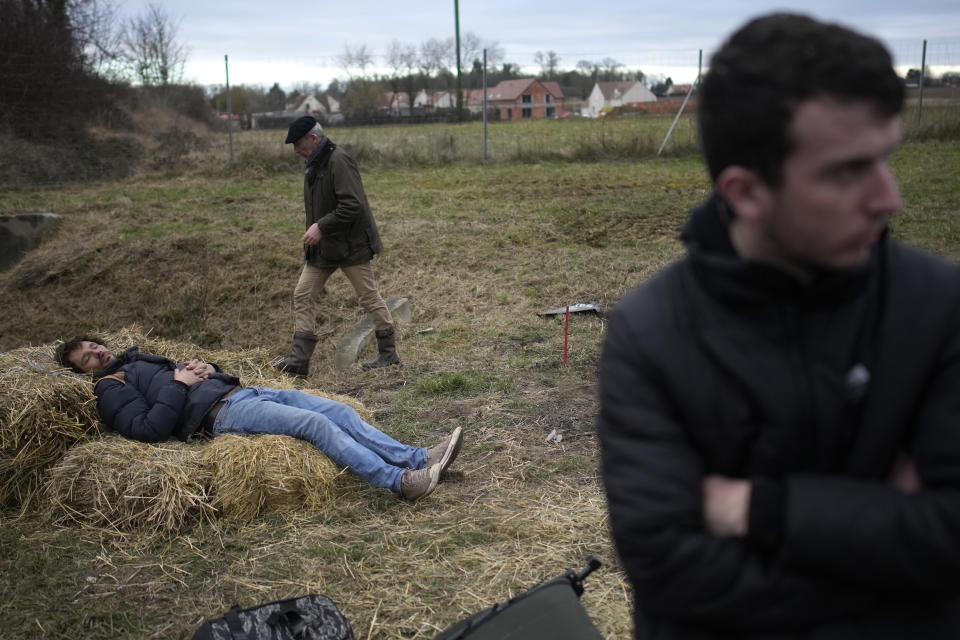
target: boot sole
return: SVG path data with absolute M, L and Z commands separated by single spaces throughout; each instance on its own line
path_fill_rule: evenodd
M 452 434 L 447 448 L 439 462 L 441 474 L 454 462 L 458 455 L 462 445 L 462 427 L 456 427 Z

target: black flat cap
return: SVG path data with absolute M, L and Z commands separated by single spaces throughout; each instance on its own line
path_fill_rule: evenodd
M 288 133 L 285 140 L 285 144 L 294 143 L 311 131 L 318 123 L 316 119 L 311 116 L 304 116 L 297 119 L 289 125 Z

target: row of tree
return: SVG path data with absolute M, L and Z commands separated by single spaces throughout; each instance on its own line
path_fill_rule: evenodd
M 444 39 L 430 38 L 417 45 L 392 40 L 382 55 L 377 55 L 366 44 L 346 46 L 338 61 L 346 76 L 346 80 L 334 79 L 325 89 L 318 83 L 300 82 L 287 93 L 276 83 L 271 87 L 242 85 L 231 87 L 230 100 L 232 110 L 237 113 L 252 113 L 282 110 L 285 105 L 309 95 L 329 95 L 340 101 L 342 110 L 348 117 L 365 116 L 385 105 L 384 93 L 391 92 L 398 103 L 398 96 L 405 95 L 404 103 L 411 105 L 419 92 L 452 91 L 457 88 L 455 42 L 453 38 Z M 558 82 L 567 98 L 585 99 L 597 81 L 645 81 L 655 91 L 666 91 L 671 83 L 669 78 L 647 75 L 639 69 L 630 69 L 610 56 L 599 61 L 579 60 L 575 69 L 560 69 L 560 55 L 552 51 L 535 53 L 534 59 L 539 68 L 538 79 Z M 487 42 L 469 31 L 461 39 L 461 70 L 460 87 L 465 91 L 482 87 L 484 50 L 486 54 L 488 87 L 501 81 L 525 77 L 519 65 L 504 61 L 504 49 L 495 42 Z M 223 85 L 211 87 L 211 103 L 217 111 L 226 111 L 226 91 Z
M 128 91 L 126 83 L 133 82 L 145 87 L 170 86 L 181 80 L 187 53 L 177 40 L 177 26 L 159 5 L 150 5 L 143 14 L 126 21 L 119 20 L 109 0 L 0 0 L 0 127 L 25 137 L 49 136 L 53 129 L 75 130 L 95 115 L 110 111 L 120 95 Z

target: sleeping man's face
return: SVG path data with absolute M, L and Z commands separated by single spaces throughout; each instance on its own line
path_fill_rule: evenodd
M 89 341 L 82 341 L 80 346 L 71 351 L 68 357 L 70 363 L 85 373 L 90 374 L 105 368 L 117 358 L 103 345 Z

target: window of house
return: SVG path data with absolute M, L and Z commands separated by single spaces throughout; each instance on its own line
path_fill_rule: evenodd
M 546 110 L 546 117 L 551 118 L 552 118 L 556 117 L 556 111 L 555 107 L 547 107 Z
M 530 95 L 523 95 L 522 98 L 522 103 L 523 103 L 527 104 L 532 103 L 532 96 Z
M 545 97 L 545 101 L 547 104 L 551 103 L 551 98 L 552 98 L 551 94 L 546 94 Z
M 523 108 L 522 111 L 522 117 L 525 118 L 531 118 L 532 116 L 532 109 L 530 108 Z
M 512 108 L 508 108 L 507 111 L 507 118 L 505 119 L 509 120 L 512 119 L 513 115 Z

